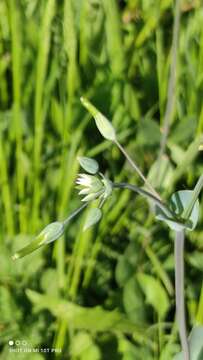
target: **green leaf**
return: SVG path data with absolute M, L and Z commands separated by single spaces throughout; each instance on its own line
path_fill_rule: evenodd
M 89 307 L 83 307 L 79 305 L 73 303 L 69 301 L 66 301 L 60 298 L 47 295 L 43 295 L 34 291 L 27 289 L 26 294 L 30 300 L 34 305 L 34 311 L 37 312 L 43 309 L 47 309 L 56 317 L 64 320 L 68 323 L 71 328 L 81 330 L 83 329 L 96 332 L 109 331 L 115 332 L 116 331 L 127 333 L 137 332 L 141 335 L 144 336 L 143 326 L 141 327 L 134 324 L 122 313 L 117 310 L 107 311 L 109 310 L 104 310 L 101 306 Z
M 156 217 L 158 220 L 165 221 L 171 229 L 176 231 L 180 231 L 184 229 L 191 231 L 195 228 L 198 220 L 199 212 L 199 203 L 198 198 L 196 201 L 194 205 L 190 214 L 187 219 L 183 217 L 187 210 L 190 205 L 194 195 L 194 191 L 190 190 L 182 190 L 177 192 L 176 192 L 172 195 L 170 200 L 169 203 L 169 208 L 176 214 L 179 219 L 180 217 L 180 221 L 181 222 L 170 219 L 163 213 L 161 209 L 156 208 Z
M 81 331 L 74 336 L 72 341 L 71 342 L 71 354 L 73 358 L 76 358 L 82 360 L 87 360 L 85 359 L 92 360 L 100 360 L 101 358 L 100 350 L 98 346 L 94 343 L 92 337 L 86 332 L 85 331 Z
M 99 168 L 99 166 L 96 160 L 93 159 L 88 157 L 78 157 L 79 162 L 82 168 L 86 171 L 91 174 L 96 174 L 98 172 Z
M 124 286 L 129 279 L 131 277 L 135 270 L 133 266 L 129 263 L 128 258 L 125 256 L 121 256 L 118 261 L 117 264 L 116 268 L 115 273 L 116 280 L 119 286 Z
M 10 291 L 6 286 L 0 285 L 0 299 L 1 319 L 1 324 L 9 324 L 9 322 L 14 322 L 19 321 L 19 320 L 22 315 L 20 309 L 15 302 L 15 298 L 12 295 Z M 2 327 L 1 331 L 3 331 L 5 329 Z
M 89 210 L 85 223 L 83 229 L 84 231 L 88 229 L 90 227 L 97 223 L 101 218 L 102 217 L 102 213 L 100 209 L 98 208 L 93 208 Z
M 159 280 L 149 275 L 143 273 L 139 273 L 137 276 L 138 281 L 140 286 L 146 297 L 146 301 L 151 305 L 152 305 L 162 319 L 165 317 L 167 311 L 168 311 L 170 304 L 168 296 L 166 291 Z
M 115 141 L 116 141 L 116 134 L 115 130 L 112 125 L 110 121 L 92 104 L 86 99 L 86 98 L 82 97 L 80 99 L 85 108 L 87 109 L 94 118 L 98 129 L 104 138 L 108 140 Z
M 59 288 L 57 272 L 54 269 L 50 268 L 49 268 L 45 271 L 43 271 L 41 276 L 40 281 L 41 288 L 43 291 L 51 296 L 57 296 L 59 292 Z
M 137 243 L 133 242 L 130 242 L 128 246 L 127 246 L 123 255 L 119 257 L 116 268 L 115 273 L 116 280 L 119 286 L 123 287 L 132 276 L 134 273 L 135 275 L 135 269 L 136 269 L 139 256 L 140 252 L 140 247 Z
M 190 356 L 190 360 L 202 360 L 203 358 L 203 326 L 197 326 L 193 328 L 191 333 L 189 337 L 189 342 Z M 175 360 L 184 360 L 182 352 L 181 352 L 175 356 L 174 359 Z
M 146 318 L 145 314 L 146 315 L 144 303 L 144 296 L 139 285 L 136 280 L 135 277 L 131 277 L 131 279 L 127 281 L 124 287 L 123 292 L 123 302 L 124 308 L 129 318 L 129 319 L 135 323 L 141 323 L 145 322 Z
M 50 224 L 45 227 L 40 233 L 32 242 L 15 253 L 12 257 L 13 260 L 23 257 L 38 249 L 40 247 L 56 240 L 57 239 L 63 234 L 65 229 L 63 223 L 57 221 Z

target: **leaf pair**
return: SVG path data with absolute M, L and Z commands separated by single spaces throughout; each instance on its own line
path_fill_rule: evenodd
M 166 216 L 166 214 L 158 207 L 156 207 L 156 219 L 163 221 L 174 231 L 180 231 L 185 229 L 191 231 L 195 228 L 198 220 L 199 212 L 199 201 L 195 198 L 194 202 L 194 191 L 190 190 L 182 190 L 174 193 L 171 197 L 169 203 L 169 207 L 176 217 L 176 219 L 172 219 Z M 190 207 L 191 202 L 193 204 L 191 208 Z

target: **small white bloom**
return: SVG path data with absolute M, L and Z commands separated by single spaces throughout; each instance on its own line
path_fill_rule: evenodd
M 83 174 L 79 174 L 77 179 L 76 180 L 76 184 L 78 185 L 80 192 L 79 190 L 79 195 L 85 195 L 85 197 L 81 200 L 84 202 L 91 201 L 96 199 L 99 198 L 103 201 L 105 201 L 110 195 L 112 191 L 112 185 L 111 181 L 106 178 L 103 174 L 99 174 L 102 178 L 100 179 L 96 176 L 91 175 L 81 173 Z
M 84 174 L 79 174 L 78 178 L 76 180 L 76 184 L 79 185 L 80 189 L 79 195 L 86 195 L 83 199 L 82 201 L 88 201 L 96 199 L 99 196 L 103 193 L 104 184 L 95 176 Z
M 105 189 L 103 196 L 104 199 L 108 198 L 111 194 L 112 192 L 112 185 L 111 181 L 104 177 L 103 176 L 103 180 L 102 181 L 104 185 Z
M 91 175 L 83 174 L 79 174 L 78 178 L 76 180 L 76 184 L 83 186 L 85 186 L 89 187 L 91 185 L 92 179 L 91 180 L 92 176 Z
M 99 196 L 103 194 L 103 190 L 101 190 L 96 193 L 91 193 L 85 196 L 82 200 L 84 202 L 90 201 L 95 199 L 99 197 Z

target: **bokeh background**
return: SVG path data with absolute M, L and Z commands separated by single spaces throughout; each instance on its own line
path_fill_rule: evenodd
M 104 207 L 102 222 L 86 232 L 82 231 L 86 211 L 71 223 L 64 237 L 20 260 L 12 261 L 11 256 L 15 251 L 25 245 L 49 223 L 57 219 L 62 221 L 81 203 L 73 184 L 79 170 L 77 155 L 93 156 L 100 164 L 101 170 L 113 180 L 141 184 L 139 179 L 116 148 L 100 136 L 93 120 L 81 105 L 79 98 L 82 94 L 92 101 L 113 123 L 117 131 L 120 141 L 166 201 L 175 190 L 193 188 L 203 170 L 201 149 L 203 124 L 203 7 L 200 0 L 183 0 L 180 5 L 181 20 L 177 54 L 172 49 L 174 17 L 178 14 L 174 1 L 167 0 L 0 0 L 0 300 L 0 343 L 1 359 L 27 359 L 34 360 L 51 359 L 92 360 L 107 359 L 124 360 L 151 359 L 170 360 L 180 349 L 175 318 L 173 240 L 173 233 L 162 223 L 156 222 L 147 201 L 126 191 L 116 191 Z M 187 234 L 185 254 L 186 270 L 186 298 L 188 331 L 196 324 L 203 324 L 203 290 L 202 286 L 203 252 L 202 213 L 195 231 Z M 156 165 L 163 133 L 171 62 L 175 55 L 177 59 L 174 68 L 173 106 L 169 118 L 169 131 L 165 150 L 157 169 Z M 61 353 L 48 352 L 11 354 L 9 342 L 18 340 L 15 348 L 62 349 Z

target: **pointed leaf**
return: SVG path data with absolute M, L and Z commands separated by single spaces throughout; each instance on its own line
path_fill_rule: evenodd
M 146 297 L 146 301 L 154 307 L 154 308 L 162 319 L 163 319 L 170 306 L 170 302 L 167 293 L 165 289 L 162 285 L 159 280 L 158 280 L 152 276 L 142 273 L 141 273 L 137 275 L 137 277 L 139 284 L 143 291 Z
M 88 157 L 78 157 L 79 162 L 82 168 L 86 171 L 91 174 L 96 174 L 98 172 L 99 168 L 99 166 L 96 160 L 93 159 Z
M 172 219 L 167 218 L 167 217 L 161 210 L 161 209 L 156 208 L 156 217 L 158 220 L 165 221 L 171 229 L 176 231 L 180 231 L 184 229 L 191 231 L 195 228 L 198 220 L 199 212 L 199 203 L 198 199 L 197 199 L 187 220 L 183 218 L 182 218 L 180 222 L 178 220 L 177 222 Z M 183 216 L 187 209 L 190 204 L 194 194 L 194 191 L 190 190 L 180 190 L 182 191 L 175 192 L 171 197 L 169 204 L 170 209 L 180 218 Z
M 110 331 L 114 332 L 117 331 L 121 333 L 131 333 L 136 332 L 144 337 L 145 335 L 143 327 L 137 325 L 131 322 L 124 314 L 117 310 L 111 310 L 111 311 L 103 309 L 101 306 L 89 307 L 80 306 L 70 301 L 66 301 L 61 298 L 48 295 L 43 295 L 34 291 L 30 289 L 26 289 L 26 294 L 34 306 L 34 311 L 38 312 L 44 309 L 48 309 L 52 314 L 58 318 L 62 319 L 66 322 L 74 329 L 85 329 L 93 333 L 98 332 L 106 332 Z
M 144 301 L 144 296 L 142 291 L 135 277 L 133 275 L 129 280 L 125 282 L 125 284 L 123 288 L 123 305 L 126 312 L 128 316 L 131 321 L 138 324 L 138 323 L 143 324 L 146 322 L 146 311 Z
M 91 209 L 90 209 L 88 214 L 87 217 L 86 221 L 83 228 L 84 231 L 98 222 L 101 218 L 102 217 L 102 213 L 100 209 L 98 208 L 93 208 Z
M 190 356 L 190 360 L 202 360 L 203 358 L 203 326 L 197 326 L 193 328 L 191 333 L 189 337 L 189 342 Z M 174 359 L 175 360 L 184 360 L 182 352 L 181 352 L 175 356 Z

